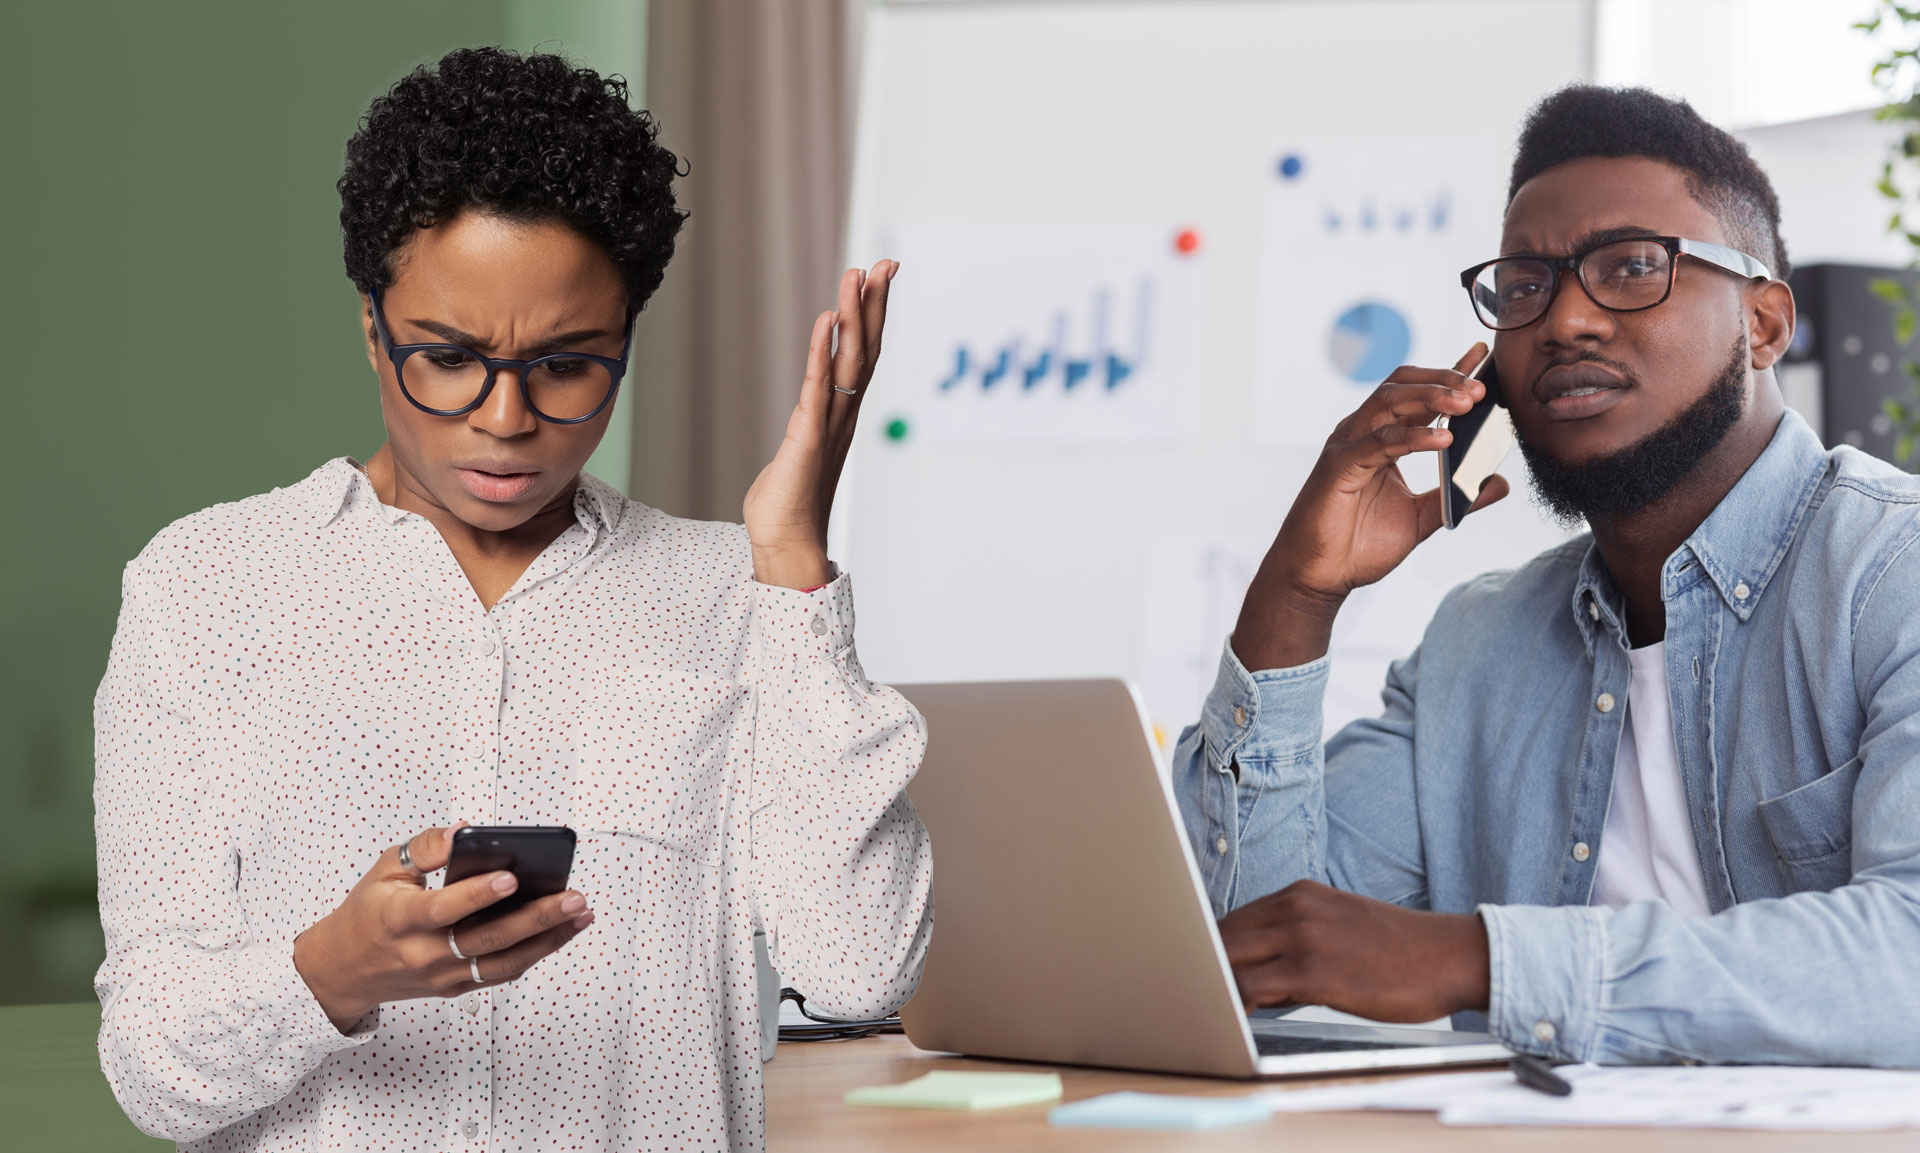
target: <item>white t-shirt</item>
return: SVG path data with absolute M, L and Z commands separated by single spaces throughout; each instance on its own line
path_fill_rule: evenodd
M 1692 829 L 1674 741 L 1663 642 L 1629 651 L 1632 670 L 1625 728 L 1618 748 L 1610 807 L 1604 826 L 1591 903 L 1618 908 L 1633 900 L 1660 899 L 1683 916 L 1702 916 L 1711 912 Z

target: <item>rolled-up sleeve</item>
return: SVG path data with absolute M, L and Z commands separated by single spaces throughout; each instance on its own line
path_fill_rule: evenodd
M 1419 908 L 1426 902 L 1424 859 L 1413 811 L 1415 655 L 1392 666 L 1382 692 L 1383 714 L 1349 724 L 1322 746 L 1324 700 L 1331 668 L 1328 656 L 1296 667 L 1249 672 L 1227 644 L 1200 722 L 1181 733 L 1172 762 L 1174 787 L 1216 916 L 1305 878 L 1354 892 Z
M 205 754 L 188 679 L 166 635 L 167 613 L 136 559 L 124 575 L 122 608 L 106 674 L 95 699 L 96 773 L 94 789 L 99 899 L 107 955 L 94 980 L 103 1015 L 97 1044 L 103 1071 L 128 1117 L 147 1134 L 184 1142 L 212 1133 L 280 1100 L 331 1053 L 369 1041 L 379 1022 L 376 1010 L 345 1036 L 332 1024 L 294 967 L 292 939 L 258 934 L 245 917 L 237 897 L 240 822 L 248 785 L 238 766 Z
M 855 1018 L 879 1017 L 900 1008 L 916 989 L 931 933 L 931 848 L 927 833 L 904 792 L 926 750 L 926 727 L 919 713 L 897 691 L 869 682 L 855 654 L 851 579 L 843 573 L 818 590 L 800 591 L 755 583 L 753 875 L 757 909 L 772 945 L 771 957 L 780 974 L 826 1013 Z

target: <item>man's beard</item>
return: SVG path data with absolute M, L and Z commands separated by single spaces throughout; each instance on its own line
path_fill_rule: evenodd
M 1522 437 L 1519 442 L 1529 469 L 1537 503 L 1564 528 L 1575 528 L 1584 520 L 1606 519 L 1639 512 L 1670 494 L 1726 436 L 1745 410 L 1747 348 L 1744 334 L 1736 340 L 1730 359 L 1704 395 L 1662 427 L 1634 444 L 1584 464 L 1568 464 L 1555 459 Z

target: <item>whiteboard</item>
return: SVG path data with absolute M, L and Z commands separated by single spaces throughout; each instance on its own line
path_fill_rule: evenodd
M 1307 140 L 1315 158 L 1421 140 L 1470 140 L 1449 172 L 1408 172 L 1410 186 L 1457 179 L 1503 192 L 1512 139 L 1527 108 L 1546 92 L 1590 74 L 1591 5 L 1585 0 L 1305 2 L 964 3 L 876 5 L 865 11 L 848 264 L 900 258 L 885 353 L 864 410 L 831 532 L 833 552 L 857 580 L 861 658 L 876 680 L 907 681 L 1125 675 L 1143 686 L 1155 723 L 1170 732 L 1193 721 L 1246 584 L 1331 428 L 1325 411 L 1301 412 L 1293 444 L 1269 434 L 1288 420 L 1259 381 L 1302 340 L 1302 361 L 1325 362 L 1331 337 L 1274 314 L 1274 197 L 1288 151 Z M 1376 711 L 1386 661 L 1410 651 L 1441 594 L 1474 573 L 1519 563 L 1566 537 L 1520 493 L 1422 546 L 1397 574 L 1351 600 L 1336 631 L 1329 722 Z M 1083 377 L 1077 393 L 1042 371 L 1030 393 L 1035 421 L 1056 421 L 1082 401 L 1093 435 L 1057 424 L 996 439 L 979 413 L 1016 411 L 1005 398 L 1055 345 L 1086 363 L 1125 344 L 1095 323 L 1125 315 L 1145 284 L 1151 296 L 1160 356 L 1147 376 Z M 1170 248 L 1109 271 L 1071 247 L 1103 229 L 1117 236 L 1164 235 Z M 1148 376 L 1160 405 L 1175 388 L 1178 402 L 1152 419 L 1090 415 Z M 1461 292 L 1454 335 L 1415 334 L 1415 356 L 1480 334 Z M 1457 206 L 1459 226 L 1476 230 L 1492 255 L 1499 203 Z M 941 259 L 956 235 L 978 235 L 980 260 Z M 1021 261 L 1023 237 L 1054 236 L 1052 255 Z M 1429 455 L 1408 466 L 1415 488 L 1431 488 L 1437 467 Z M 1007 300 L 1032 297 L 1030 324 L 1010 321 Z M 1368 341 L 1370 311 L 1343 316 Z M 1356 200 L 1338 212 L 1347 228 L 1364 210 Z M 1369 358 L 1333 347 L 1356 372 Z

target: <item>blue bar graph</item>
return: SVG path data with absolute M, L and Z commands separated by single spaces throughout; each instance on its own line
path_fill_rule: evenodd
M 1021 333 L 982 348 L 963 342 L 954 346 L 950 371 L 936 381 L 939 392 L 976 388 L 989 393 L 1004 379 L 1017 374 L 1021 393 L 1032 393 L 1056 382 L 1063 392 L 1074 393 L 1090 382 L 1098 384 L 1097 392 L 1111 393 L 1119 389 L 1148 363 L 1150 334 L 1154 320 L 1154 282 L 1144 277 L 1133 286 L 1130 330 L 1123 347 L 1113 338 L 1113 291 L 1105 287 L 1094 290 L 1085 311 L 1077 315 L 1065 310 L 1052 314 L 1044 342 L 1030 341 Z M 1076 332 L 1084 334 L 1083 341 L 1069 339 Z

